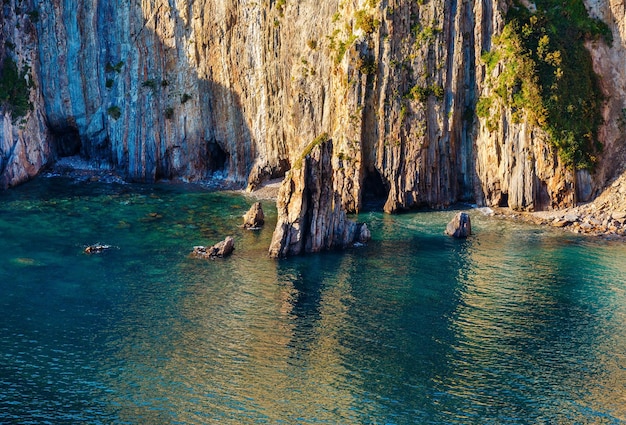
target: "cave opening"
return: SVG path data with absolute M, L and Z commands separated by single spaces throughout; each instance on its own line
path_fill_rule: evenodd
M 362 187 L 362 209 L 365 211 L 381 211 L 383 208 L 389 194 L 389 185 L 383 178 L 376 168 L 367 171 L 363 180 Z
M 498 203 L 498 207 L 503 207 L 505 208 L 509 206 L 508 201 L 508 197 L 509 199 L 508 193 L 501 193 L 500 199 Z
M 55 148 L 55 151 L 58 157 L 68 157 L 77 155 L 81 153 L 82 144 L 78 129 L 73 126 L 63 126 L 65 127 L 52 128 L 51 131 Z
M 208 143 L 207 148 L 207 167 L 208 171 L 212 174 L 225 172 L 229 164 L 230 155 L 222 148 L 220 144 L 213 140 Z

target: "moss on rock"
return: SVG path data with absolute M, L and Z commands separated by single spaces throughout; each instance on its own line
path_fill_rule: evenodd
M 494 94 L 489 101 L 481 99 L 478 103 L 482 107 L 479 116 L 489 119 L 485 106 L 498 102 L 513 109 L 514 118 L 520 120 L 525 119 L 545 130 L 563 162 L 567 165 L 577 169 L 592 169 L 603 146 L 597 141 L 597 131 L 602 122 L 601 109 L 604 98 L 597 76 L 593 70 L 591 56 L 584 44 L 586 40 L 603 38 L 609 45 L 613 42 L 610 30 L 602 21 L 590 18 L 581 0 L 536 0 L 537 11 L 533 13 L 519 3 L 509 9 L 506 26 L 501 34 L 494 39 L 493 50 L 483 53 L 482 60 L 489 72 L 499 63 L 503 64 L 503 71 L 490 83 Z

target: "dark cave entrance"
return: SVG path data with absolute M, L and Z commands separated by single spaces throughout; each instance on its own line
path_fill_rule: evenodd
M 212 174 L 225 171 L 229 164 L 230 155 L 222 148 L 218 142 L 213 140 L 208 143 L 207 148 L 207 168 L 211 175 Z
M 503 207 L 505 208 L 509 206 L 508 203 L 508 193 L 501 193 L 500 199 L 498 203 L 498 207 Z
M 81 151 L 82 145 L 78 129 L 72 126 L 65 126 L 67 127 L 53 128 L 51 129 L 56 153 L 58 157 L 66 157 L 78 155 Z
M 376 169 L 372 169 L 367 171 L 362 184 L 362 210 L 367 211 L 378 211 L 382 210 L 389 194 L 389 186 Z

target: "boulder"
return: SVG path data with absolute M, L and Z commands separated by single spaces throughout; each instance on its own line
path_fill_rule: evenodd
M 255 229 L 261 227 L 264 223 L 264 213 L 260 202 L 255 202 L 251 207 L 247 213 L 243 216 L 244 222 L 243 227 L 247 229 Z
M 555 218 L 551 223 L 552 226 L 555 227 L 565 227 L 572 223 L 560 218 Z
M 229 236 L 222 241 L 210 247 L 200 246 L 194 246 L 193 249 L 192 256 L 199 258 L 222 258 L 227 256 L 231 254 L 234 250 L 234 241 L 233 237 Z
M 620 220 L 626 218 L 626 212 L 618 211 L 614 211 L 611 215 L 612 218 L 616 220 Z
M 357 242 L 364 244 L 371 240 L 371 233 L 366 224 L 362 222 L 357 238 Z
M 465 238 L 471 235 L 471 223 L 469 214 L 462 212 L 458 212 L 454 217 L 447 225 L 445 233 L 450 236 L 457 238 Z

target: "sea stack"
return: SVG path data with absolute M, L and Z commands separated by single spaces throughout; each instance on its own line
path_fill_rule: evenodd
M 325 137 L 317 140 L 304 151 L 303 156 L 287 174 L 280 188 L 277 201 L 278 219 L 269 251 L 270 257 L 277 258 L 338 248 L 345 248 L 357 242 L 361 243 L 368 242 L 370 233 L 365 224 L 359 224 L 348 219 L 341 201 L 341 196 L 334 188 L 334 173 L 332 165 L 333 141 Z

